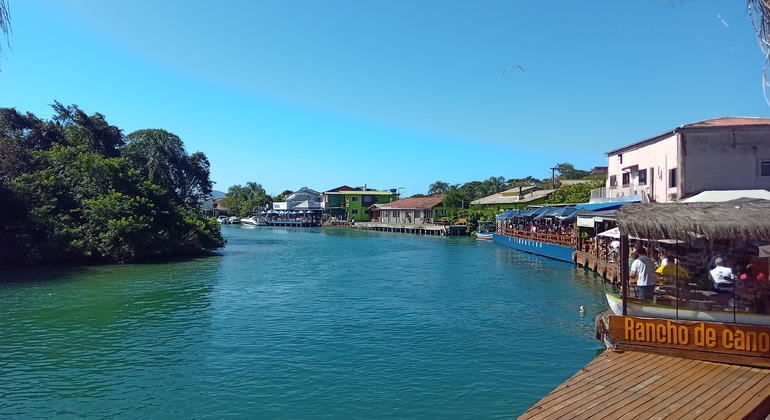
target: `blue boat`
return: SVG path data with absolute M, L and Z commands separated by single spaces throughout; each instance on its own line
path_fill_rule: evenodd
M 495 243 L 514 249 L 570 263 L 574 263 L 573 254 L 576 250 L 576 232 L 573 223 L 576 218 L 578 211 L 590 212 L 614 209 L 618 208 L 626 202 L 608 202 L 604 203 L 587 203 L 574 206 L 547 206 L 530 208 L 525 210 L 508 210 L 496 216 L 498 227 L 493 237 Z
M 493 236 L 493 242 L 517 250 L 543 256 L 554 259 L 571 263 L 573 262 L 573 254 L 576 248 L 549 243 L 542 241 L 511 236 L 495 233 Z

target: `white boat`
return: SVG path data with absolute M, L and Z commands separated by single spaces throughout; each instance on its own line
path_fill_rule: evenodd
M 248 217 L 240 219 L 240 223 L 245 226 L 266 226 L 268 225 L 265 220 L 264 218 L 257 216 L 250 216 L 252 217 Z
M 627 298 L 627 316 L 681 320 L 712 322 L 770 326 L 770 315 L 752 313 L 740 308 L 734 310 L 730 308 L 714 308 L 712 302 L 700 301 L 683 302 L 681 306 L 664 305 L 653 302 Z M 622 299 L 618 294 L 606 293 L 606 298 L 610 308 L 615 315 L 622 315 Z
M 494 230 L 494 223 L 487 221 L 479 221 L 477 230 L 474 232 L 477 240 L 482 240 L 489 241 L 493 240 Z
M 240 223 L 240 219 L 239 218 L 235 216 L 232 216 L 228 218 L 228 224 L 235 224 Z
M 494 233 L 492 232 L 485 232 L 477 231 L 475 234 L 477 240 L 484 240 L 491 241 L 493 238 Z

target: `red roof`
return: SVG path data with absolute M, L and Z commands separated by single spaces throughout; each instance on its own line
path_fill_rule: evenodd
M 351 191 L 355 191 L 358 189 L 350 187 L 346 185 L 345 185 L 338 187 L 327 191 L 325 191 L 329 193 L 332 192 Z
M 770 118 L 748 117 L 731 117 L 727 116 L 727 117 L 716 118 L 683 125 L 682 128 L 709 127 L 718 127 L 741 126 L 770 125 Z
M 444 195 L 442 194 L 426 197 L 411 197 L 398 200 L 382 205 L 379 209 L 429 209 L 441 205 L 444 199 Z

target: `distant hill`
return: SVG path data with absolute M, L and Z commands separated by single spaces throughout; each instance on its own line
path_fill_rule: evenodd
M 211 194 L 211 197 L 214 199 L 219 199 L 224 197 L 226 193 L 220 191 L 214 190 L 213 190 Z

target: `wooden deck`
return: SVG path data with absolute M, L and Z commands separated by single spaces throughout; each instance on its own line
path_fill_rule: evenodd
M 568 380 L 546 396 L 523 414 L 520 419 L 687 419 L 765 419 L 770 413 L 770 369 L 766 369 L 702 361 L 647 353 L 606 351 Z

